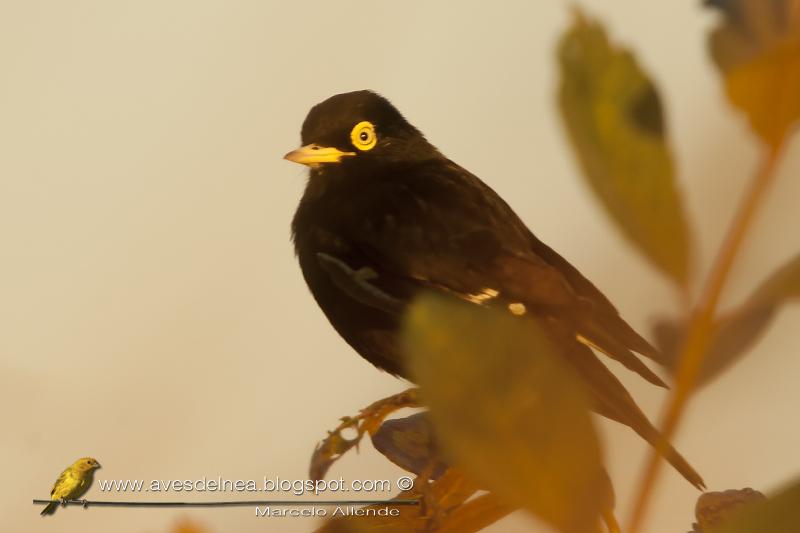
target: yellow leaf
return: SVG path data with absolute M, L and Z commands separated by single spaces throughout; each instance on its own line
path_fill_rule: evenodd
M 773 1 L 757 0 L 716 0 L 713 4 L 724 12 L 725 16 L 721 24 L 710 34 L 710 47 L 712 56 L 724 75 L 727 95 L 732 104 L 745 113 L 754 131 L 770 146 L 777 147 L 796 126 L 800 120 L 800 0 L 777 0 Z
M 579 15 L 562 38 L 558 50 L 561 78 L 559 92 L 560 109 L 568 137 L 580 163 L 584 176 L 610 216 L 628 239 L 657 267 L 680 285 L 686 285 L 689 268 L 689 232 L 679 192 L 674 179 L 674 165 L 667 139 L 661 101 L 656 86 L 638 64 L 632 53 L 610 43 L 602 26 Z
M 596 531 L 602 512 L 610 506 L 610 487 L 601 465 L 601 451 L 591 420 L 585 393 L 578 380 L 560 359 L 538 322 L 440 296 L 425 295 L 411 306 L 404 332 L 404 344 L 413 377 L 419 385 L 423 403 L 428 405 L 436 436 L 445 457 L 477 482 L 511 505 L 525 507 L 564 532 Z
M 174 526 L 173 533 L 209 533 L 209 530 L 197 523 L 187 519 L 183 519 Z
M 775 46 L 747 62 L 737 66 L 727 73 L 726 84 L 728 95 L 732 103 L 747 113 L 752 126 L 757 133 L 771 146 L 778 146 L 790 130 L 795 127 L 800 117 L 800 39 L 794 39 Z

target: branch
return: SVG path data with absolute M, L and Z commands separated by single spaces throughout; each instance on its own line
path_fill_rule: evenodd
M 662 454 L 667 443 L 671 442 L 692 392 L 704 359 L 712 339 L 714 319 L 721 295 L 745 238 L 772 182 L 783 151 L 783 145 L 769 147 L 730 227 L 691 319 L 681 353 L 676 374 L 676 386 L 660 423 L 660 431 L 663 436 L 657 449 L 651 451 L 638 492 L 638 497 L 629 522 L 628 533 L 637 533 L 640 529 L 660 471 Z
M 84 507 L 93 506 L 120 507 L 219 507 L 242 506 L 328 506 L 348 505 L 396 505 L 403 506 L 421 504 L 419 499 L 400 500 L 391 499 L 385 500 L 264 500 L 187 502 L 165 501 L 110 501 L 70 500 L 32 499 L 33 504 L 49 504 L 55 501 L 64 506 L 71 505 L 76 505 Z

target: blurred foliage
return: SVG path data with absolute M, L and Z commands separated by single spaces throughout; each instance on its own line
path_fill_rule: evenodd
M 656 86 L 642 69 L 631 52 L 611 44 L 602 26 L 578 13 L 572 26 L 562 38 L 558 48 L 558 56 L 561 73 L 559 104 L 568 136 L 587 181 L 608 213 L 631 242 L 655 265 L 681 286 L 687 284 L 690 258 L 688 225 L 674 176 L 674 166 L 669 145 L 661 100 Z
M 610 508 L 613 498 L 608 480 L 601 465 L 600 447 L 591 422 L 587 398 L 576 376 L 566 366 L 535 321 L 449 298 L 426 294 L 413 304 L 408 313 L 404 337 L 411 372 L 420 387 L 423 401 L 428 406 L 444 456 L 505 501 L 526 508 L 564 532 L 596 531 L 599 517 Z
M 210 530 L 204 527 L 200 524 L 194 521 L 187 519 L 181 519 L 175 526 L 172 530 L 173 533 L 210 533 Z
M 619 531 L 613 516 L 613 490 L 601 462 L 601 453 L 582 387 L 543 331 L 543 325 L 529 314 L 521 317 L 430 294 L 416 302 L 406 316 L 404 344 L 412 375 L 421 387 L 377 402 L 342 422 L 313 452 L 311 478 L 321 478 L 341 455 L 358 446 L 367 433 L 377 449 L 396 465 L 417 475 L 414 489 L 397 495 L 401 499 L 418 498 L 421 505 L 401 507 L 399 517 L 348 517 L 326 522 L 321 531 L 477 531 L 518 508 L 525 508 L 564 532 L 596 532 L 603 517 L 608 531 Z M 624 235 L 686 295 L 690 279 L 690 226 L 676 180 L 663 107 L 657 86 L 639 65 L 633 53 L 612 43 L 602 25 L 578 13 L 557 46 L 560 69 L 559 104 L 565 128 L 588 185 Z M 708 41 L 731 102 L 746 115 L 752 127 L 774 155 L 800 119 L 800 0 L 705 0 L 723 15 Z M 764 281 L 745 302 L 722 315 L 711 304 L 712 329 L 699 326 L 711 340 L 702 362 L 699 383 L 708 383 L 754 346 L 782 305 L 800 296 L 800 259 L 799 255 Z M 702 494 L 696 506 L 695 533 L 780 533 L 800 530 L 800 483 L 767 500 L 752 488 Z M 675 369 L 681 361 L 687 328 L 698 316 L 687 304 L 682 319 L 659 322 L 655 330 L 659 346 Z M 398 419 L 385 420 L 393 411 L 422 404 L 430 410 Z M 753 179 L 770 179 L 774 166 Z M 727 271 L 716 280 L 723 288 Z M 641 500 L 646 502 L 649 491 L 643 488 Z M 354 431 L 354 438 L 343 437 L 344 431 Z
M 798 255 L 761 284 L 744 303 L 732 311 L 717 318 L 715 323 L 711 345 L 704 359 L 697 381 L 698 386 L 706 384 L 725 370 L 754 347 L 781 306 L 800 297 L 800 255 Z M 654 332 L 656 336 L 657 344 L 667 360 L 672 361 L 671 370 L 675 370 L 678 360 L 679 350 L 684 340 L 686 322 L 682 321 L 661 320 L 655 326 Z
M 800 121 L 800 0 L 712 0 L 705 2 L 717 8 L 723 13 L 723 19 L 710 35 L 710 48 L 713 59 L 724 75 L 726 90 L 730 102 L 746 114 L 755 132 L 770 146 L 779 146 L 786 134 Z

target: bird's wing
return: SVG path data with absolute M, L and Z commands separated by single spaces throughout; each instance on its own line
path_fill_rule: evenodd
M 405 179 L 386 179 L 372 185 L 375 201 L 365 205 L 353 220 L 356 226 L 348 229 L 357 247 L 369 260 L 368 266 L 378 275 L 369 283 L 392 295 L 392 283 L 412 280 L 421 287 L 432 288 L 484 305 L 524 306 L 525 310 L 549 315 L 569 323 L 577 339 L 619 361 L 652 383 L 665 385 L 631 350 L 650 355 L 657 352 L 627 325 L 607 299 L 569 263 L 536 239 L 508 205 L 492 190 L 476 177 L 452 163 L 414 169 Z
M 403 312 L 404 301 L 385 292 L 371 282 L 378 274 L 368 268 L 355 270 L 342 259 L 324 252 L 317 252 L 316 257 L 318 264 L 336 286 L 350 297 L 362 304 L 393 316 L 398 316 Z
M 618 312 L 611 302 L 588 280 L 574 267 L 560 255 L 538 239 L 531 232 L 530 237 L 531 247 L 537 255 L 556 268 L 564 275 L 583 301 L 588 302 L 597 311 L 594 315 L 595 320 L 599 321 L 599 335 L 609 334 L 614 338 L 606 340 L 603 344 L 608 344 L 621 342 L 628 349 L 639 353 L 655 361 L 664 367 L 670 364 L 664 356 L 634 330 L 620 317 Z
M 74 476 L 69 468 L 62 472 L 56 481 L 51 491 L 51 497 L 57 499 L 64 498 L 68 498 L 72 496 L 72 493 L 79 485 L 81 481 Z
M 55 482 L 52 488 L 50 493 L 51 497 L 57 498 L 61 497 L 59 493 L 61 492 L 61 487 L 64 487 L 65 479 L 68 474 L 68 470 L 64 470 L 59 476 Z

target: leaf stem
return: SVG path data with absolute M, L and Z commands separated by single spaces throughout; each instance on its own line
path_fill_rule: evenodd
M 772 182 L 782 154 L 782 145 L 770 145 L 767 150 L 730 226 L 691 318 L 682 348 L 676 375 L 676 385 L 661 420 L 660 431 L 663 437 L 658 448 L 662 448 L 672 440 L 694 387 L 711 339 L 713 323 L 720 298 L 743 242 Z M 626 530 L 630 533 L 639 532 L 660 471 L 663 450 L 654 449 L 650 454 L 637 492 L 638 496 Z

